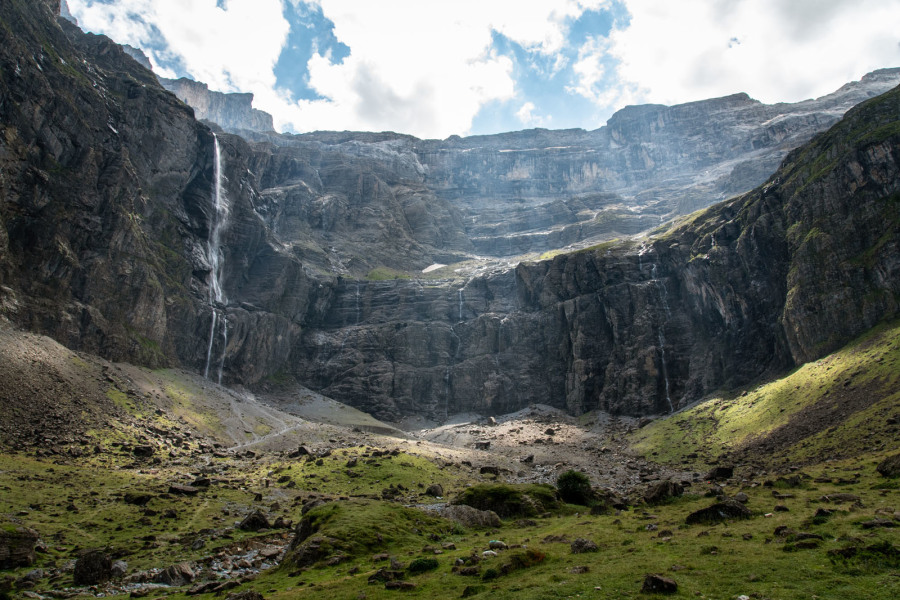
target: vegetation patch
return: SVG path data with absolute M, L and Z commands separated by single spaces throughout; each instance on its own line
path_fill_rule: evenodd
M 561 506 L 556 489 L 548 484 L 479 484 L 466 489 L 454 499 L 453 504 L 463 504 L 482 510 L 492 511 L 502 518 L 529 517 L 540 515 L 546 512 L 559 510 Z

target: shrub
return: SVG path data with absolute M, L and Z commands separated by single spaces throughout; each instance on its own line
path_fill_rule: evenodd
M 454 500 L 452 504 L 462 504 L 482 510 L 489 510 L 493 511 L 502 518 L 515 517 L 530 517 L 559 508 L 556 493 L 552 486 L 544 484 L 516 485 L 502 484 L 480 484 L 466 489 Z
M 417 558 L 410 563 L 407 570 L 411 573 L 421 573 L 438 568 L 438 561 L 433 558 Z
M 589 478 L 584 473 L 572 470 L 561 473 L 557 480 L 557 488 L 562 499 L 567 503 L 585 505 L 589 504 L 592 498 L 591 484 Z

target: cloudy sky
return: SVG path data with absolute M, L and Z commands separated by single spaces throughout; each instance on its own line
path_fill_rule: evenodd
M 900 0 L 67 0 L 71 11 L 83 28 L 143 49 L 161 77 L 190 77 L 223 92 L 254 92 L 254 106 L 273 114 L 277 128 L 286 131 L 336 130 L 397 131 L 427 138 L 490 133 L 536 127 L 596 129 L 624 105 L 647 102 L 673 104 L 745 91 L 763 102 L 792 101 L 823 95 L 877 68 L 900 66 Z

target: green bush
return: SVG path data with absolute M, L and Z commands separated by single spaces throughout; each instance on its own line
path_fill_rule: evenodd
M 516 517 L 530 517 L 560 508 L 555 491 L 552 486 L 545 484 L 529 484 L 523 485 L 501 484 L 481 484 L 465 489 L 452 503 L 471 506 L 480 510 L 490 510 L 496 512 L 501 518 Z
M 566 502 L 571 504 L 588 505 L 592 499 L 592 495 L 590 479 L 583 473 L 574 470 L 570 470 L 561 474 L 557 480 L 557 488 L 562 499 Z
M 433 558 L 417 558 L 411 562 L 407 569 L 411 573 L 420 573 L 432 570 L 438 568 L 438 561 Z

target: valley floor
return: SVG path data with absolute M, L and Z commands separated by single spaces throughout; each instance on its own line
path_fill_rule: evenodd
M 0 327 L 0 566 L 0 595 L 33 599 L 83 596 L 182 597 L 257 592 L 265 598 L 383 598 L 401 593 L 430 598 L 638 598 L 649 573 L 677 584 L 676 598 L 896 598 L 900 591 L 900 479 L 882 476 L 875 468 L 900 447 L 900 324 L 878 328 L 846 349 L 767 384 L 701 402 L 674 415 L 649 422 L 592 413 L 575 418 L 540 404 L 495 419 L 460 414 L 439 425 L 416 420 L 390 425 L 289 382 L 272 382 L 260 391 L 230 390 L 177 370 L 152 371 L 72 352 L 44 337 Z M 485 525 L 450 519 L 446 506 L 469 489 L 508 496 L 497 508 L 503 521 Z M 571 469 L 585 473 L 596 488 L 595 507 L 540 501 L 542 487 Z M 719 502 L 744 507 L 744 516 L 688 525 L 688 515 Z M 682 493 L 646 502 L 643 496 L 662 482 L 673 482 Z M 495 555 L 484 555 L 493 540 L 504 542 Z M 734 472 L 709 472 L 733 464 Z

